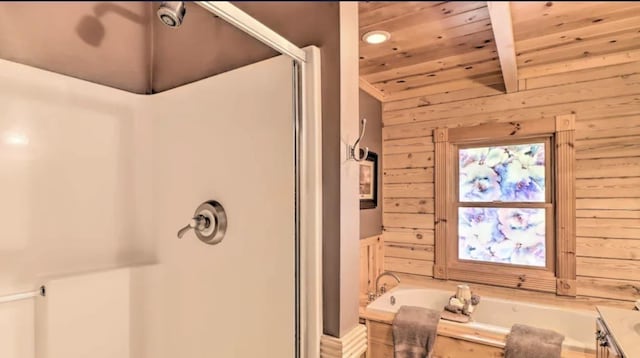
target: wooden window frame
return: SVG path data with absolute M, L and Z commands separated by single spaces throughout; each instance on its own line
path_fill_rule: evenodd
M 555 234 L 553 229 L 555 225 L 553 198 L 553 177 L 552 170 L 553 166 L 552 145 L 552 138 L 548 136 L 537 136 L 535 137 L 495 141 L 475 141 L 469 142 L 451 143 L 452 153 L 452 159 L 456 165 L 449 166 L 450 170 L 454 170 L 453 179 L 454 177 L 453 189 L 450 193 L 453 200 L 447 201 L 451 206 L 451 233 L 450 237 L 457 240 L 451 239 L 447 241 L 448 260 L 451 264 L 450 266 L 468 271 L 478 272 L 487 271 L 491 273 L 496 273 L 502 276 L 516 271 L 521 275 L 529 275 L 538 274 L 555 276 Z M 531 143 L 543 143 L 545 148 L 545 202 L 539 202 L 461 202 L 459 195 L 459 153 L 460 149 L 509 145 L 528 144 Z M 463 207 L 530 208 L 545 209 L 545 256 L 546 262 L 544 267 L 468 260 L 459 259 L 459 242 L 458 238 L 459 218 L 457 211 Z
M 516 122 L 484 124 L 472 127 L 442 128 L 435 129 L 433 135 L 435 146 L 435 226 L 434 278 L 448 279 L 524 289 L 553 292 L 559 295 L 576 296 L 575 228 L 575 115 L 569 114 L 549 118 Z M 531 142 L 548 137 L 550 151 L 546 155 L 551 164 L 547 167 L 548 183 L 552 184 L 547 192 L 552 194 L 551 198 L 547 197 L 546 203 L 552 203 L 551 210 L 547 210 L 547 220 L 552 214 L 554 226 L 548 225 L 547 235 L 551 235 L 555 240 L 547 247 L 547 264 L 545 268 L 497 263 L 478 262 L 458 259 L 457 215 L 458 205 L 458 147 L 463 146 L 484 146 L 527 141 Z

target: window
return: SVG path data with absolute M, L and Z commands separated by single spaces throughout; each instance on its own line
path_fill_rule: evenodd
M 575 201 L 573 165 L 573 129 L 574 117 L 570 115 L 544 120 L 510 123 L 487 124 L 470 128 L 438 129 L 434 131 L 435 151 L 435 189 L 436 223 L 435 230 L 436 248 L 434 277 L 555 292 L 566 295 L 575 295 Z
M 546 268 L 553 266 L 553 252 L 546 252 L 553 247 L 553 209 L 550 192 L 550 162 L 546 156 L 549 151 L 550 138 L 542 138 L 521 142 L 484 145 L 458 146 L 457 200 L 454 204 L 453 219 L 457 224 L 457 259 Z

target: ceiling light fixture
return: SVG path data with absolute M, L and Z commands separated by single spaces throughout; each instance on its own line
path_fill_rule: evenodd
M 376 31 L 371 31 L 364 34 L 362 39 L 366 42 L 370 44 L 380 44 L 385 42 L 389 40 L 391 36 L 390 32 L 378 30 Z
M 5 144 L 15 146 L 25 146 L 29 144 L 29 138 L 25 135 L 21 133 L 13 132 L 8 132 L 3 135 Z

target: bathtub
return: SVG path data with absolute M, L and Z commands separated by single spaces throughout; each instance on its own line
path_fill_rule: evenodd
M 473 337 L 474 342 L 483 339 L 477 337 L 499 337 L 508 334 L 512 325 L 516 323 L 553 330 L 564 335 L 563 350 L 591 353 L 595 353 L 595 324 L 597 315 L 595 311 L 576 310 L 537 304 L 513 301 L 483 296 L 472 314 L 472 322 L 466 323 L 459 323 L 447 321 L 447 326 L 451 325 L 469 328 L 475 332 L 480 332 Z M 406 305 L 416 306 L 439 310 L 443 309 L 453 292 L 435 289 L 414 287 L 402 284 L 378 298 L 367 306 L 367 312 L 396 313 L 401 305 Z M 504 344 L 504 342 L 484 342 L 494 345 Z

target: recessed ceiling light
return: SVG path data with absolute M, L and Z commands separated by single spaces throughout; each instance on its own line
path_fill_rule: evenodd
M 362 39 L 366 42 L 370 44 L 380 44 L 385 42 L 389 40 L 391 36 L 390 32 L 384 31 L 371 31 L 364 34 Z
M 9 132 L 4 134 L 4 142 L 9 145 L 16 146 L 25 146 L 29 144 L 29 138 L 25 135 L 21 133 Z

